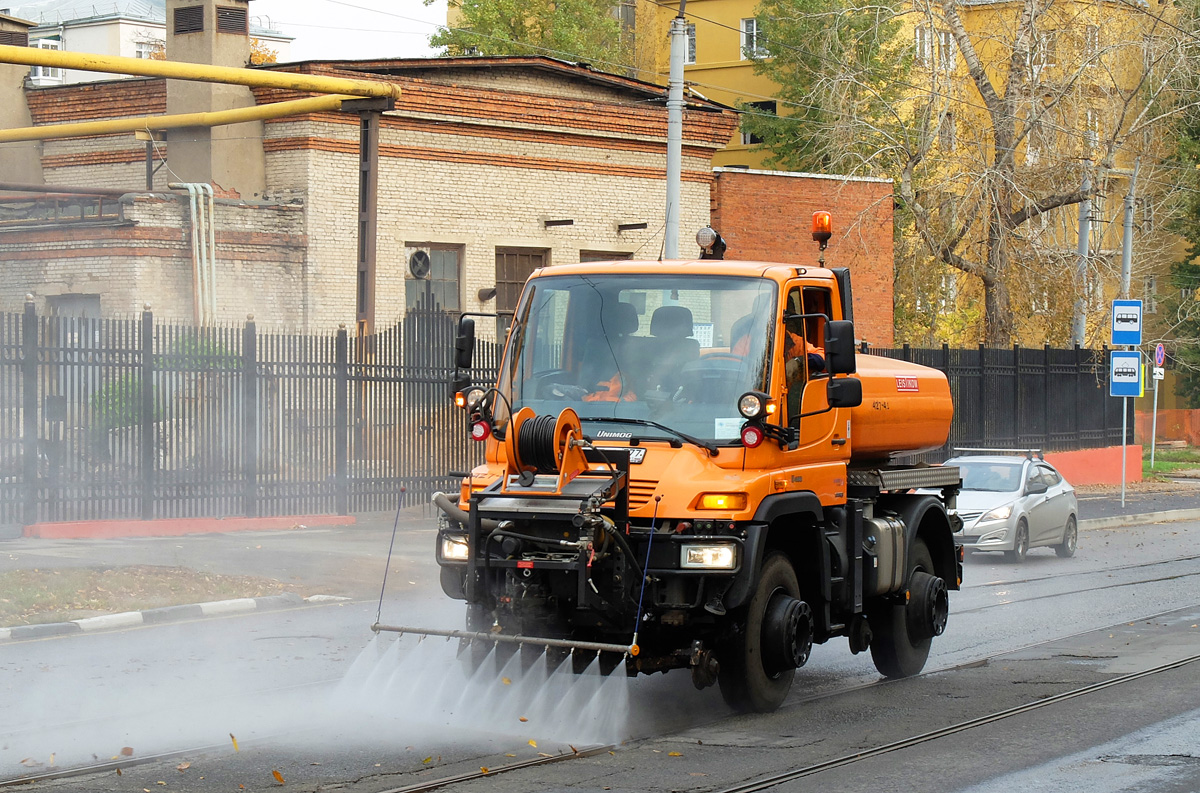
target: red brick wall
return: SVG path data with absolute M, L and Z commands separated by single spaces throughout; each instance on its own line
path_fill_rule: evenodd
M 833 215 L 833 235 L 826 252 L 826 266 L 851 268 L 857 337 L 877 346 L 893 345 L 893 190 L 891 182 L 872 180 L 843 181 L 842 177 L 717 169 L 711 190 L 712 224 L 727 242 L 727 259 L 774 261 L 810 265 L 817 263 L 818 249 L 811 237 L 811 213 L 824 209 Z

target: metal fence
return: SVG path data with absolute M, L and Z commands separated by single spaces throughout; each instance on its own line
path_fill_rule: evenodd
M 426 503 L 432 491 L 458 487 L 450 472 L 468 469 L 482 460 L 482 446 L 467 441 L 463 413 L 452 406 L 447 385 L 453 372 L 454 318 L 435 308 L 413 310 L 395 327 L 360 340 L 343 330 L 324 336 L 260 333 L 255 326 L 203 328 L 156 322 L 150 312 L 131 320 L 39 316 L 29 303 L 24 314 L 0 314 L 0 524 L 102 519 L 355 513 Z M 1074 349 L 904 349 L 870 351 L 931 366 L 947 372 L 957 407 L 949 445 L 996 445 L 1069 449 L 1120 443 L 1121 402 L 1107 397 L 1107 355 L 1101 351 Z M 497 345 L 479 340 L 473 382 L 495 381 Z
M 939 462 L 950 456 L 954 447 L 1040 448 L 1051 452 L 1121 444 L 1122 400 L 1108 397 L 1109 351 L 1079 348 L 1057 349 L 1049 347 L 975 348 L 913 348 L 907 345 L 894 349 L 867 349 L 874 354 L 913 362 L 941 370 L 948 378 L 955 409 L 949 440 L 941 451 L 923 455 L 926 459 Z M 1129 402 L 1128 438 L 1133 433 L 1132 406 Z

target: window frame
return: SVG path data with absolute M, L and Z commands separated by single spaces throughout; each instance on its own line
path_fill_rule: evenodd
M 741 18 L 739 25 L 741 46 L 740 55 L 740 60 L 750 60 L 767 55 L 766 48 L 760 43 L 762 25 L 757 17 Z
M 58 84 L 64 82 L 65 70 L 60 67 L 40 66 L 32 66 L 30 73 L 30 78 L 36 84 Z M 29 41 L 29 46 L 33 48 L 55 51 L 63 51 L 61 39 L 55 36 L 48 36 Z
M 457 314 L 463 310 L 463 273 L 465 254 L 465 246 L 447 243 L 418 243 L 410 242 L 405 244 L 405 248 L 408 252 L 403 263 L 404 271 L 404 304 L 406 313 L 415 310 L 422 295 L 430 295 L 436 300 L 439 294 L 453 294 L 455 298 L 455 305 L 439 304 L 439 308 L 445 313 Z M 409 269 L 408 261 L 417 250 L 423 250 L 430 255 L 430 269 L 425 278 L 415 278 Z M 435 278 L 435 255 L 442 254 L 453 253 L 456 257 L 454 278 Z M 425 282 L 425 287 L 414 299 L 410 293 L 410 283 Z M 452 282 L 455 287 L 448 291 L 444 285 Z M 442 289 L 435 288 L 442 284 Z

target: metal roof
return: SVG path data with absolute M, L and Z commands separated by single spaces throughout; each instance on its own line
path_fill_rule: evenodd
M 13 5 L 8 9 L 11 14 L 33 21 L 40 27 L 120 19 L 144 22 L 166 26 L 166 0 L 13 0 Z M 255 23 L 252 16 L 250 29 L 251 35 L 270 35 L 281 38 L 279 31 Z

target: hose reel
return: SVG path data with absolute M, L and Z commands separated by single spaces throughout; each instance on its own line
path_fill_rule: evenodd
M 557 417 L 550 415 L 536 415 L 531 408 L 526 407 L 517 412 L 505 437 L 505 442 L 509 476 L 523 477 L 522 481 L 532 484 L 531 475 L 558 475 L 558 489 L 589 468 L 583 450 L 587 443 L 583 437 L 580 419 L 572 408 L 564 408 Z

